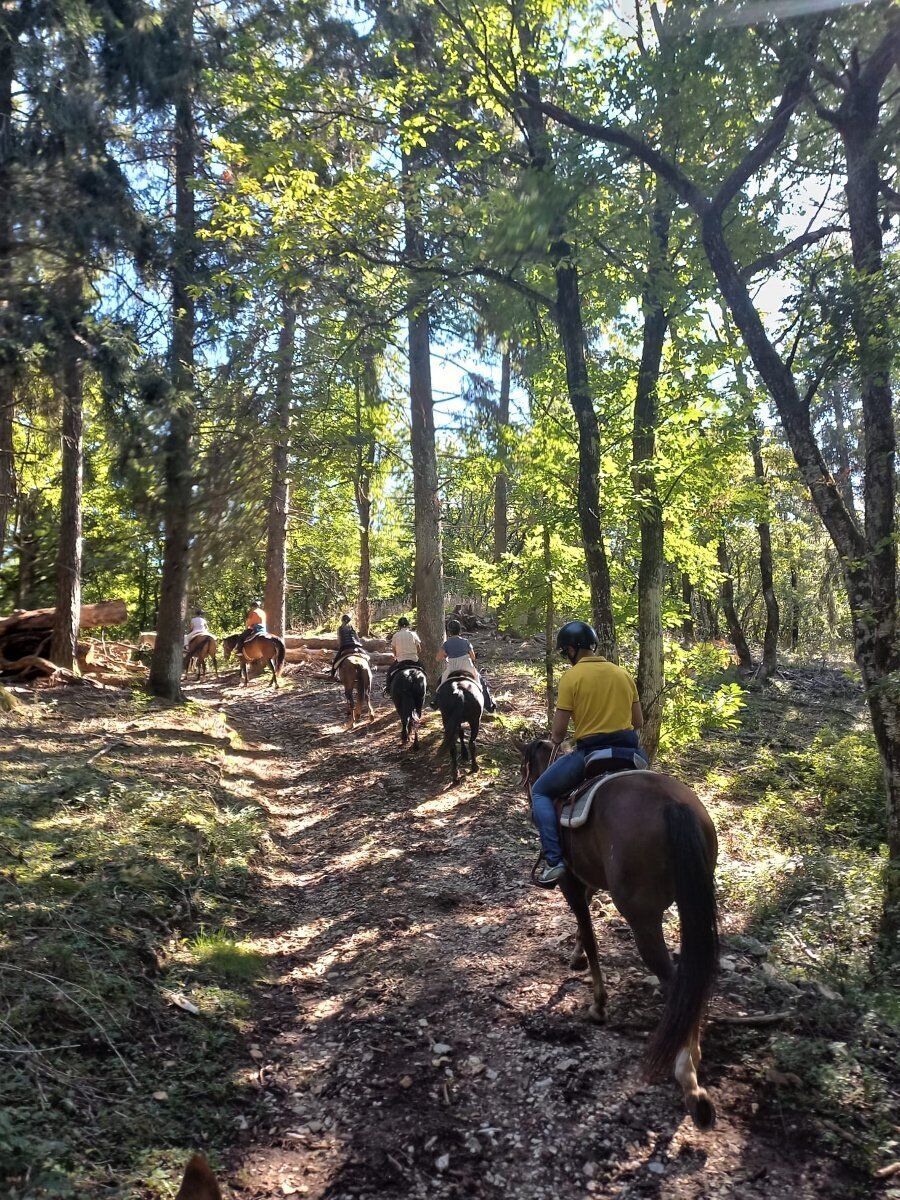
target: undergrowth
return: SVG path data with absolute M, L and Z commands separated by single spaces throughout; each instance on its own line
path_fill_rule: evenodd
M 167 749 L 147 743 L 88 763 L 89 754 L 61 752 L 52 731 L 28 713 L 5 728 L 16 748 L 5 763 L 0 790 L 0 1039 L 4 1064 L 0 1088 L 0 1192 L 11 1198 L 94 1197 L 125 1185 L 116 1195 L 136 1195 L 137 1185 L 168 1177 L 171 1161 L 183 1161 L 186 1147 L 214 1143 L 245 1099 L 231 1076 L 240 1061 L 248 1008 L 246 986 L 266 970 L 260 957 L 242 949 L 232 930 L 253 890 L 250 867 L 262 833 L 258 811 L 224 791 L 214 757 L 207 747 Z M 91 735 L 72 736 L 64 725 L 66 744 L 85 746 Z
M 697 784 L 716 821 L 722 847 L 717 874 L 723 918 L 738 945 L 743 934 L 766 947 L 761 1001 L 796 1013 L 795 1027 L 768 1035 L 768 1051 L 754 1051 L 778 1085 L 760 1087 L 774 1109 L 790 1108 L 825 1146 L 869 1173 L 896 1156 L 895 1104 L 900 1056 L 900 1008 L 897 1003 L 896 967 L 876 955 L 885 859 L 885 805 L 880 761 L 855 678 L 845 670 L 787 670 L 768 687 L 748 689 L 739 731 L 710 736 L 682 753 L 671 768 Z

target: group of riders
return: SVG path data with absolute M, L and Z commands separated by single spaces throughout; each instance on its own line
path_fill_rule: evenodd
M 618 747 L 640 752 L 639 732 L 644 721 L 635 681 L 627 671 L 598 654 L 598 637 L 592 626 L 576 619 L 565 624 L 557 633 L 556 648 L 571 667 L 561 676 L 550 738 L 553 749 L 550 766 L 531 784 L 532 817 L 539 832 L 545 865 L 534 881 L 541 887 L 555 888 L 566 872 L 559 833 L 557 803 L 584 781 L 586 757 L 594 751 Z M 461 623 L 453 617 L 446 622 L 446 637 L 436 657 L 443 668 L 439 688 L 451 679 L 466 675 L 475 681 L 483 693 L 485 710 L 492 713 L 496 707 L 487 682 L 476 664 L 476 653 L 470 641 L 463 636 Z M 387 673 L 384 692 L 389 694 L 396 673 L 413 667 L 425 671 L 421 661 L 421 640 L 406 617 L 400 617 L 390 643 L 394 661 Z M 348 614 L 343 615 L 337 632 L 338 644 L 330 669 L 332 678 L 344 657 L 368 653 Z M 257 635 L 266 633 L 266 613 L 257 599 L 249 608 L 236 650 Z M 197 609 L 184 644 L 187 652 L 194 637 L 210 633 L 204 613 Z M 572 724 L 575 744 L 571 752 L 559 755 L 560 748 Z

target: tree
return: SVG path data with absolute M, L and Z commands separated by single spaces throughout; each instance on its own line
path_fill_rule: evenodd
M 287 536 L 289 512 L 289 454 L 293 381 L 294 344 L 296 320 L 295 301 L 288 291 L 281 296 L 281 321 L 278 344 L 274 402 L 272 415 L 271 484 L 268 502 L 264 605 L 271 632 L 279 636 L 285 633 L 287 582 Z
M 151 693 L 173 701 L 180 700 L 183 663 L 183 633 L 187 596 L 193 481 L 192 468 L 195 398 L 195 310 L 196 216 L 193 183 L 197 161 L 197 133 L 194 106 L 196 79 L 193 30 L 194 0 L 177 0 L 172 16 L 177 68 L 172 80 L 174 117 L 173 152 L 174 227 L 170 269 L 171 305 L 170 373 L 173 393 L 163 446 L 164 472 L 164 518 L 165 536 L 155 644 L 148 683 Z
M 629 130 L 580 116 L 557 105 L 537 102 L 541 112 L 592 138 L 636 156 L 653 169 L 694 212 L 699 223 L 702 244 L 721 293 L 758 372 L 774 402 L 793 453 L 813 501 L 843 561 L 845 583 L 853 617 L 854 654 L 861 671 L 874 730 L 885 769 L 889 866 L 886 877 L 883 936 L 885 946 L 894 946 L 900 922 L 900 704 L 897 681 L 900 668 L 896 603 L 897 547 L 895 533 L 895 434 L 889 369 L 891 293 L 885 273 L 880 225 L 881 165 L 889 140 L 884 123 L 884 85 L 897 60 L 900 32 L 895 5 L 878 6 L 881 22 L 859 34 L 850 23 L 850 44 L 835 66 L 818 59 L 822 19 L 798 22 L 796 39 L 785 43 L 781 94 L 749 145 L 709 196 L 707 187 L 695 181 L 682 166 Z M 827 361 L 805 386 L 795 376 L 792 358 L 780 351 L 767 331 L 748 287 L 749 269 L 738 264 L 726 233 L 726 215 L 751 179 L 757 176 L 782 146 L 798 106 L 812 93 L 818 113 L 839 131 L 845 157 L 847 210 L 856 282 L 850 305 L 865 423 L 865 527 L 860 530 L 828 468 L 811 426 L 809 404 L 827 369 Z M 817 74 L 839 94 L 834 107 L 823 103 L 812 81 Z

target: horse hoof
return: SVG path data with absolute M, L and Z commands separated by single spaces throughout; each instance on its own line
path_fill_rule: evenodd
M 686 1097 L 686 1106 L 694 1124 L 700 1131 L 708 1131 L 715 1127 L 716 1121 L 716 1112 L 715 1107 L 705 1091 L 701 1091 L 695 1096 Z
M 588 1017 L 590 1021 L 596 1024 L 606 1024 L 606 1016 L 605 1005 L 601 1007 L 594 1003 L 589 1006 L 588 1013 Z
M 583 953 L 573 956 L 569 964 L 570 970 L 582 971 L 587 969 L 588 965 L 587 956 Z

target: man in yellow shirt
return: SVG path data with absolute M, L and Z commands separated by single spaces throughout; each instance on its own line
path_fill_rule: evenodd
M 590 751 L 617 745 L 639 749 L 638 731 L 644 722 L 635 682 L 627 672 L 596 653 L 598 641 L 594 628 L 584 622 L 573 621 L 560 628 L 555 646 L 572 666 L 560 679 L 557 703 L 550 739 L 556 749 L 565 738 L 570 721 L 574 721 L 575 749 L 557 760 L 541 775 L 532 787 L 532 814 L 540 835 L 546 864 L 536 882 L 542 887 L 554 887 L 565 873 L 554 799 L 567 793 L 583 782 L 586 756 Z

